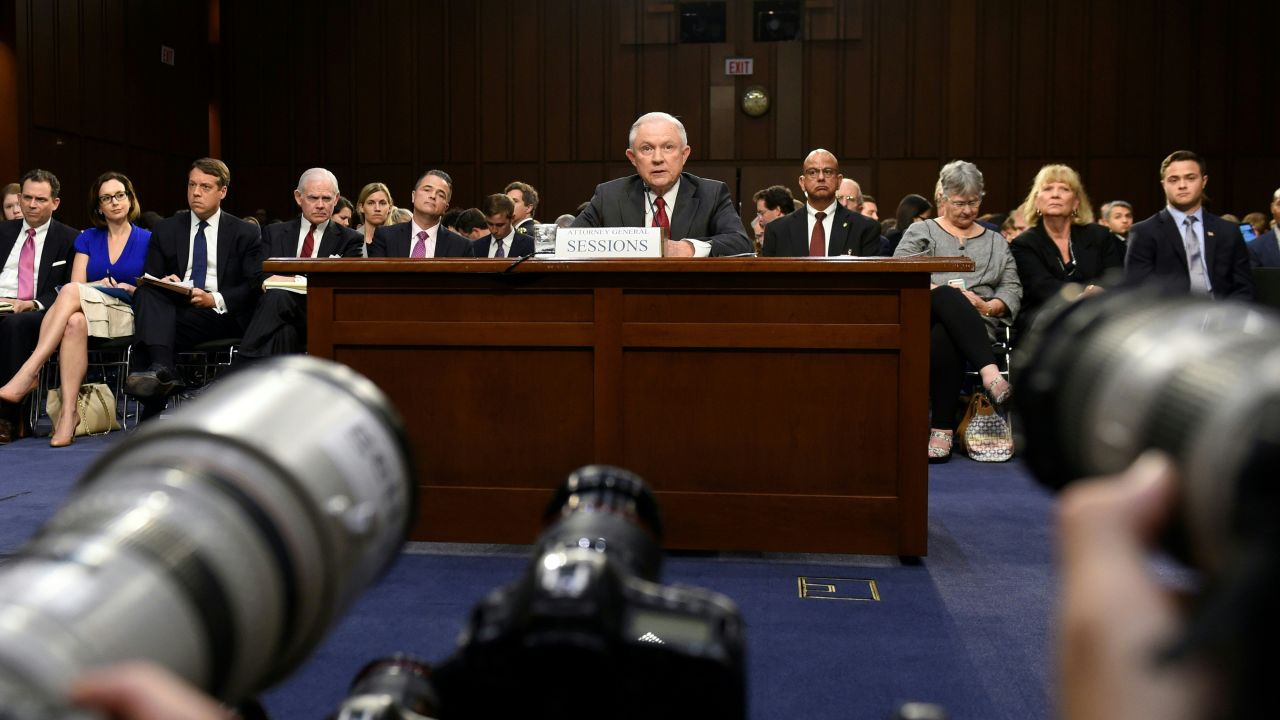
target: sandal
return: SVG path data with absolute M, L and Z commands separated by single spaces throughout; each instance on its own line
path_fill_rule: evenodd
M 1003 405 L 1011 399 L 1012 391 L 1011 383 L 1002 376 L 999 376 L 988 385 L 984 386 L 984 388 L 994 404 L 998 406 Z
M 953 440 L 953 431 L 943 430 L 930 430 L 928 446 L 928 457 L 930 463 L 944 463 L 950 460 L 952 450 Z

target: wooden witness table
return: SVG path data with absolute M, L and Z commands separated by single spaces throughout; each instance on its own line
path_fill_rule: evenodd
M 531 543 L 551 492 L 575 467 L 594 462 L 613 463 L 640 473 L 658 493 L 669 548 L 922 555 L 927 551 L 927 424 L 929 272 L 972 270 L 969 258 L 848 260 L 713 258 L 690 260 L 530 260 L 504 274 L 512 260 L 309 259 L 269 260 L 267 272 L 308 274 L 308 352 L 347 364 L 375 381 L 403 415 L 418 466 L 421 495 L 413 538 L 432 541 Z

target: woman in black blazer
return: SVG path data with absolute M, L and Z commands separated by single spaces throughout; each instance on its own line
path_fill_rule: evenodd
M 1123 254 L 1118 242 L 1105 227 L 1093 223 L 1093 211 L 1078 174 L 1069 166 L 1056 164 L 1043 166 L 1036 176 L 1028 196 L 1017 212 L 1022 214 L 1030 228 L 1012 241 L 1011 248 L 1023 289 L 1019 328 L 1030 328 L 1039 309 L 1065 285 L 1075 283 L 1085 287 L 1081 297 L 1100 291 L 1102 278 L 1108 270 L 1122 268 Z

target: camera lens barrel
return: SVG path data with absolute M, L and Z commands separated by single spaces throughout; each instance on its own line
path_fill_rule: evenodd
M 410 528 L 415 501 L 415 482 L 401 425 L 385 397 L 368 380 L 339 365 L 308 357 L 289 357 L 234 373 L 186 408 L 143 429 L 107 453 L 89 469 L 64 506 L 0 573 L 0 688 L 25 684 L 47 697 L 61 698 L 72 680 L 87 669 L 125 659 L 148 659 L 227 701 L 243 700 L 286 674 L 306 657 L 338 617 L 395 557 Z

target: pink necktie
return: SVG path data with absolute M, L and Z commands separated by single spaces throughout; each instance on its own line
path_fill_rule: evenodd
M 420 231 L 418 234 L 418 239 L 413 248 L 411 254 L 410 258 L 425 258 L 426 253 L 425 244 L 427 236 L 427 231 Z
M 27 237 L 20 252 L 18 267 L 18 283 L 17 300 L 32 300 L 34 296 L 35 258 L 36 251 L 35 246 L 35 228 L 28 228 Z

